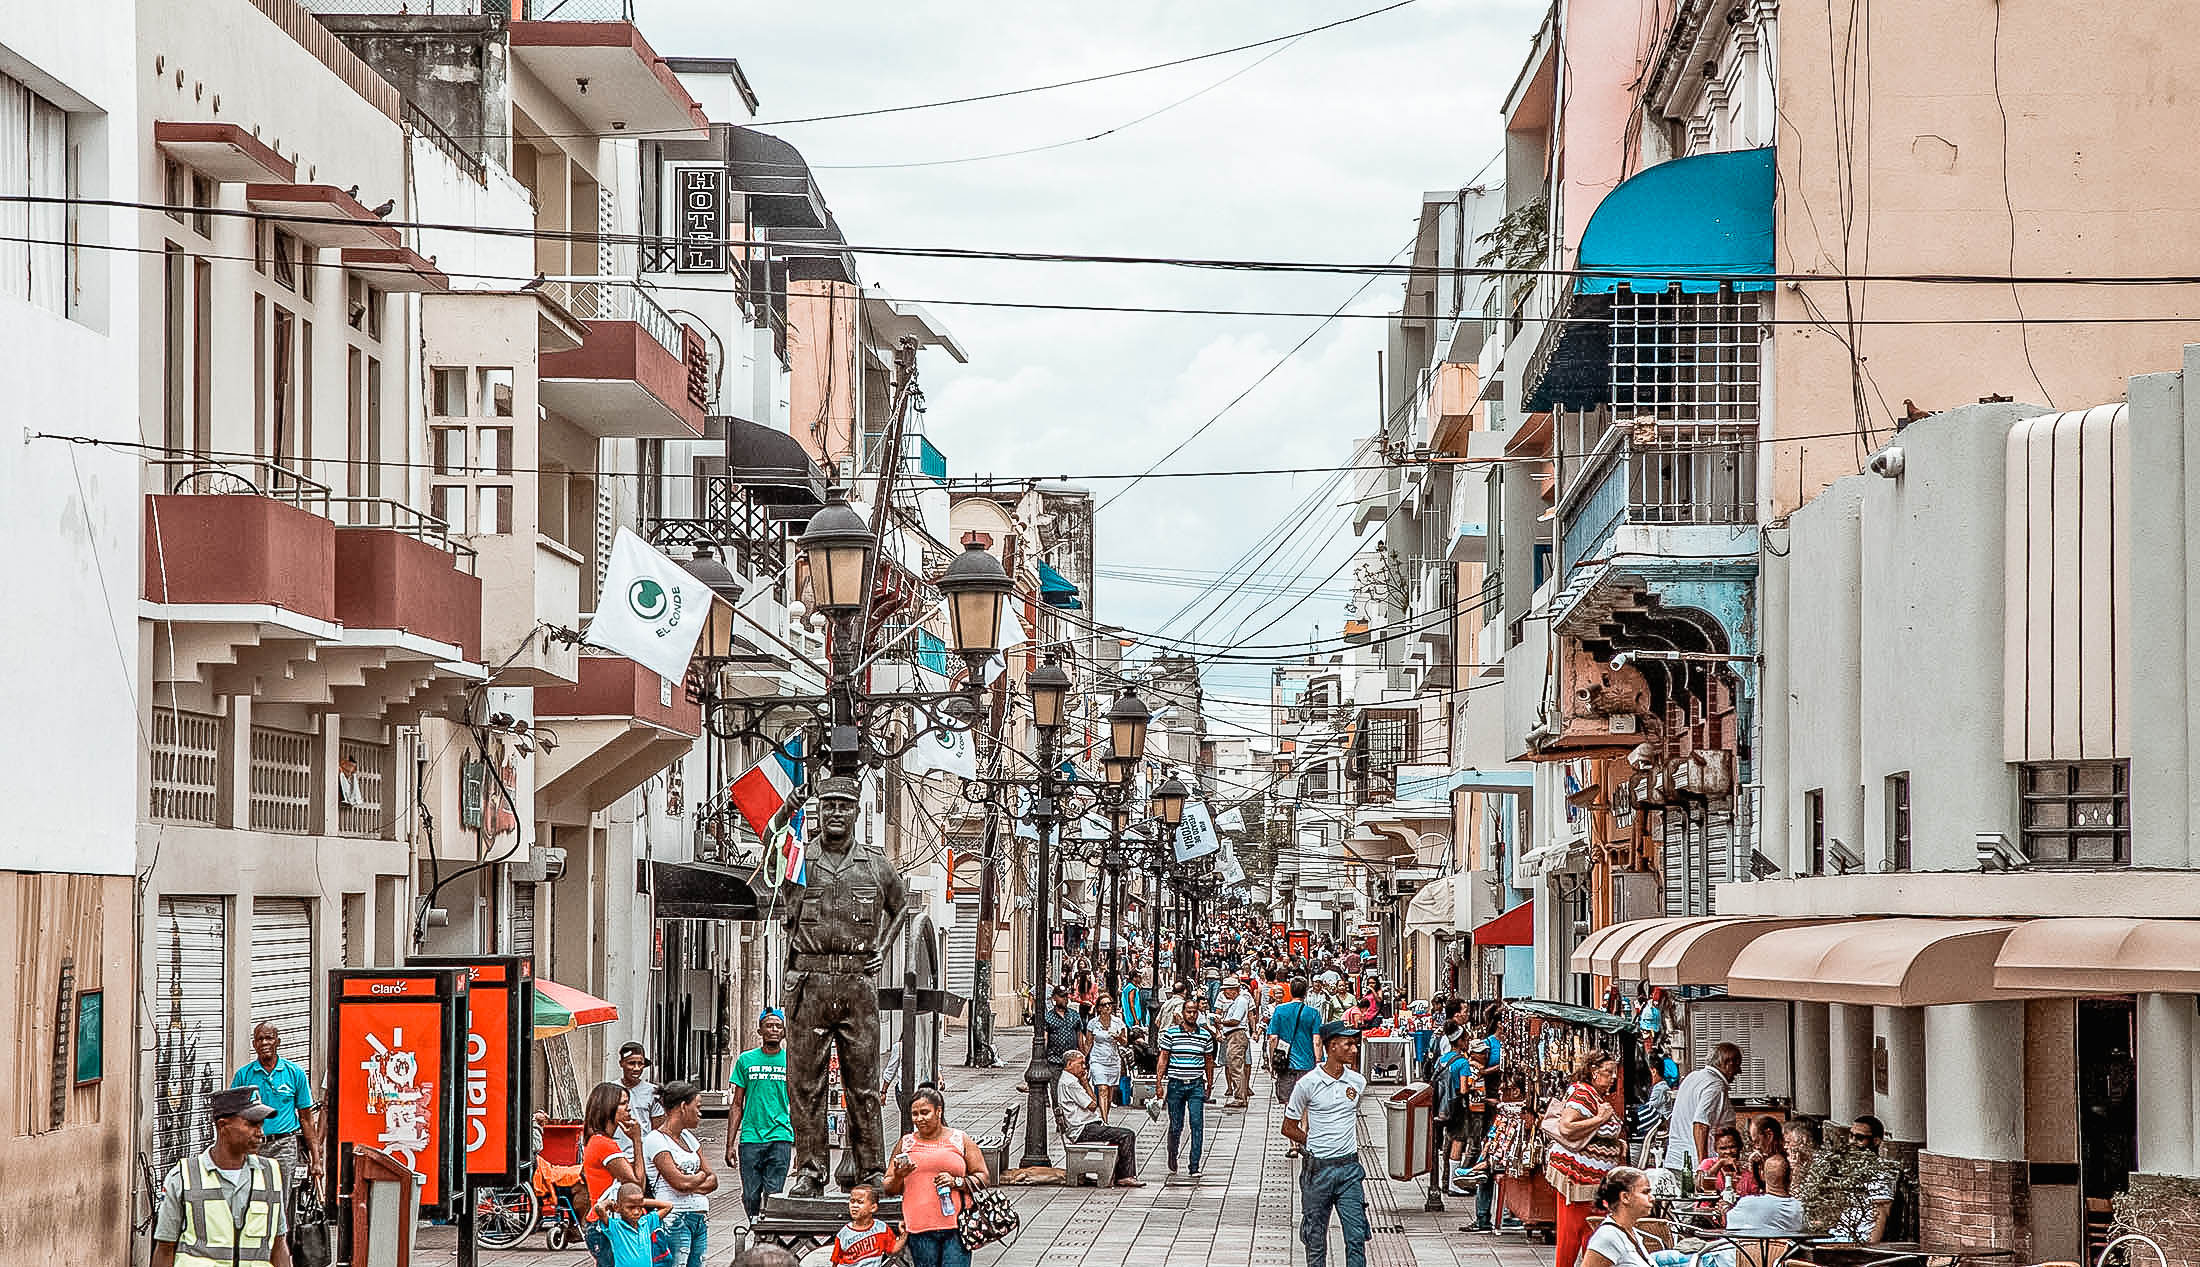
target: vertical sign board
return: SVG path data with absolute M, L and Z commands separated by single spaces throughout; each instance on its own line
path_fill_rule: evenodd
M 350 1145 L 359 1144 L 386 1152 L 422 1175 L 420 1202 L 425 1212 L 447 1204 L 462 1186 L 460 1095 L 453 1092 L 462 1084 L 467 982 L 464 972 L 430 968 L 331 970 L 328 1049 L 334 1129 L 327 1133 L 330 1173 L 336 1177 L 336 1190 L 347 1203 L 354 1180 Z M 342 1228 L 351 1225 L 348 1208 L 338 1220 Z
M 414 957 L 412 965 L 463 970 L 468 980 L 461 1110 L 465 1177 L 475 1187 L 520 1184 L 531 1138 L 532 1094 L 528 1043 L 532 1033 L 532 984 L 530 959 L 522 956 Z
M 1288 933 L 1288 950 L 1290 955 L 1297 958 L 1306 958 L 1310 953 L 1310 932 L 1306 930 L 1293 930 Z
M 726 173 L 722 167 L 702 166 L 676 167 L 677 211 L 675 272 L 722 272 L 726 270 Z

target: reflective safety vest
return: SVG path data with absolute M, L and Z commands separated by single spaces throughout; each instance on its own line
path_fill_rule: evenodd
M 241 1229 L 219 1178 L 203 1153 L 182 1159 L 184 1227 L 176 1245 L 176 1267 L 233 1267 L 237 1264 L 272 1262 L 284 1192 L 278 1162 L 256 1156 L 248 1158 L 246 1199 Z

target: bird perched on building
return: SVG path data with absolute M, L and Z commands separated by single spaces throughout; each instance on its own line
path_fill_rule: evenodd
M 525 283 L 518 288 L 521 293 L 536 291 L 547 283 L 547 274 L 537 274 L 533 279 Z
M 392 198 L 386 200 L 378 206 L 371 213 L 378 218 L 385 218 L 395 209 L 396 200 Z
M 1920 408 L 1912 399 L 1905 398 L 1903 402 L 1905 409 L 1904 415 L 1900 421 L 1900 425 L 1907 425 L 1931 416 L 1931 412 Z

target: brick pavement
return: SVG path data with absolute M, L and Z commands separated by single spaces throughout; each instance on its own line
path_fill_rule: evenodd
M 1197 1263 L 1225 1267 L 1288 1267 L 1306 1260 L 1297 1238 L 1298 1205 L 1294 1163 L 1284 1156 L 1280 1112 L 1266 1078 L 1257 1075 L 1250 1109 L 1226 1112 L 1211 1104 L 1202 1176 L 1166 1175 L 1166 1124 L 1135 1110 L 1116 1119 L 1138 1131 L 1139 1175 L 1148 1185 L 1137 1189 L 1066 1188 L 1058 1185 L 1011 1186 L 1024 1227 L 1008 1246 L 977 1253 L 976 1267 L 1178 1267 Z M 1367 1186 L 1374 1236 L 1369 1245 L 1370 1267 L 1551 1267 L 1552 1251 L 1514 1234 L 1496 1237 L 1460 1232 L 1472 1215 L 1454 1198 L 1442 1214 L 1423 1212 L 1424 1185 L 1383 1179 L 1381 1099 L 1389 1087 L 1372 1088 L 1363 1125 L 1363 1158 L 1372 1177 Z M 1004 1066 L 980 1071 L 953 1064 L 944 1072 L 951 1123 L 980 1135 L 999 1131 L 1004 1108 L 1024 1098 L 1015 1090 L 1029 1045 L 1028 1030 L 1001 1030 L 997 1039 Z M 730 1262 L 742 1216 L 737 1174 L 721 1169 L 723 1187 L 712 1199 L 710 1267 Z M 519 1249 L 482 1252 L 483 1267 L 587 1267 L 585 1250 L 546 1251 L 539 1233 Z M 415 1267 L 453 1267 L 456 1240 L 449 1228 L 423 1228 Z M 700 1131 L 713 1162 L 722 1155 L 724 1119 L 712 1119 Z M 1342 1267 L 1342 1240 L 1332 1226 L 1328 1261 Z M 1020 1136 L 1010 1142 L 1011 1166 L 1021 1153 Z

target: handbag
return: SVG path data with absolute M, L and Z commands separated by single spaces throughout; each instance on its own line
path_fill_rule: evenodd
M 966 1251 L 974 1251 L 986 1245 L 999 1242 L 1014 1234 L 1020 1227 L 1020 1219 L 1008 1195 L 1000 1188 L 986 1187 L 971 1193 L 968 1201 L 958 1215 L 956 1227 L 958 1238 Z
M 288 1239 L 293 1263 L 298 1267 L 329 1267 L 333 1260 L 332 1230 L 327 1210 L 311 1180 L 302 1177 L 293 1188 Z

